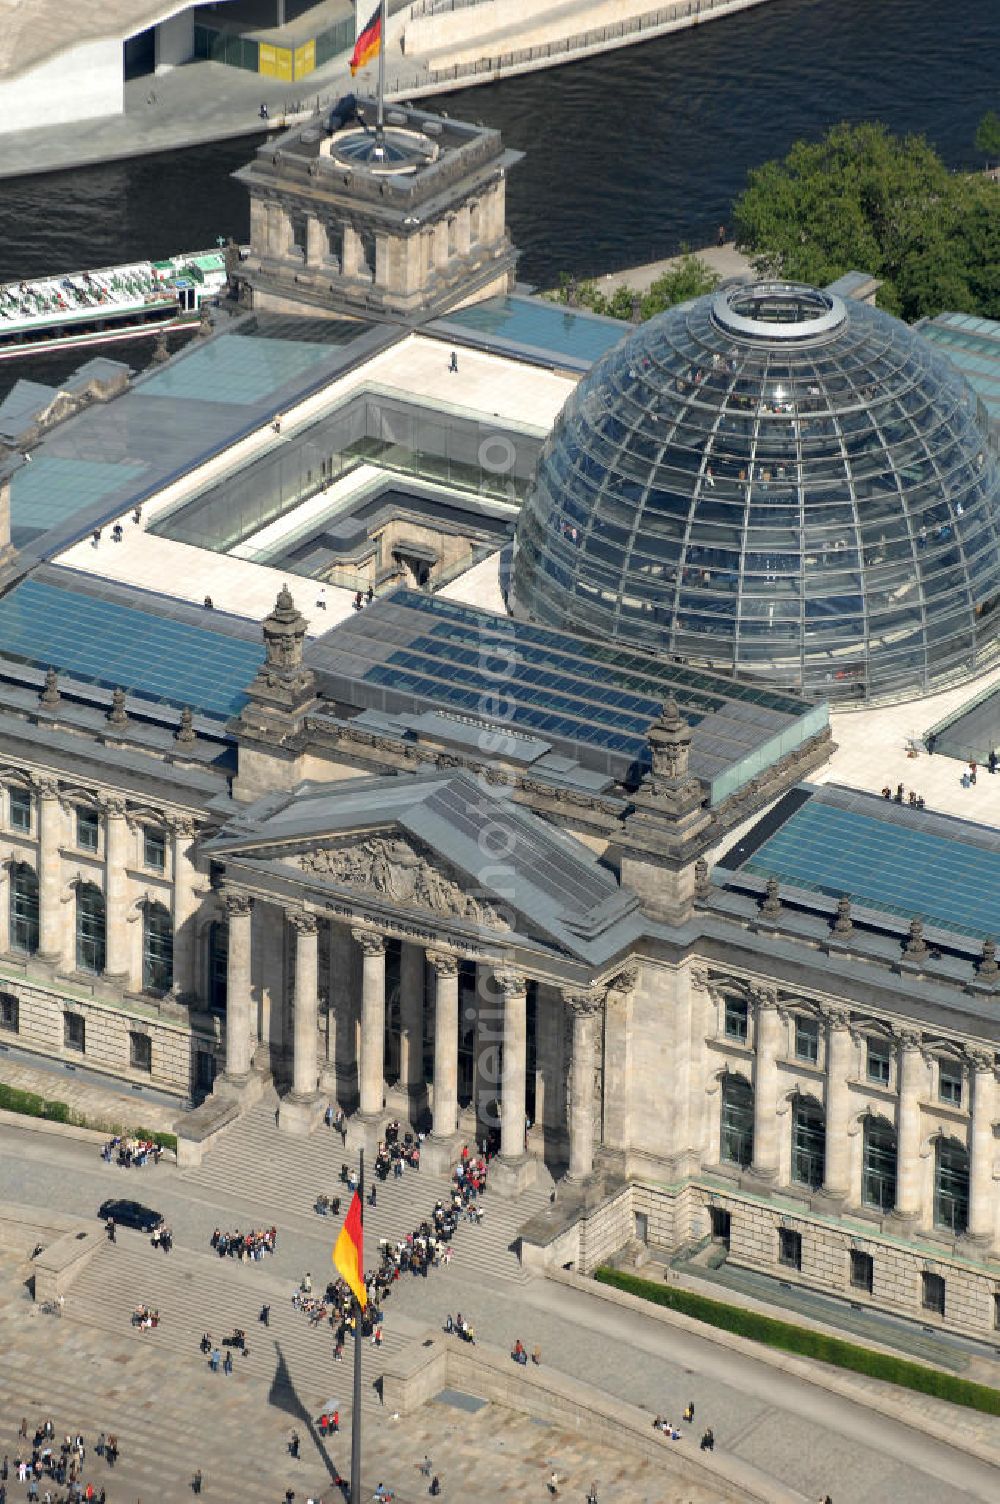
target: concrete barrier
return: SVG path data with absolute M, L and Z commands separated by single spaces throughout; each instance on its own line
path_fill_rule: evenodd
M 240 1105 L 235 1100 L 212 1096 L 188 1113 L 176 1124 L 177 1140 L 177 1164 L 179 1168 L 190 1168 L 199 1166 L 207 1149 L 211 1148 L 218 1136 L 232 1125 L 240 1117 Z
M 34 1260 L 34 1298 L 36 1302 L 54 1300 L 63 1297 L 74 1281 L 106 1241 L 105 1229 L 100 1223 L 96 1226 L 65 1233 L 46 1248 Z
M 512 1363 L 509 1352 L 486 1344 L 469 1345 L 458 1338 L 430 1330 L 398 1354 L 387 1359 L 383 1372 L 383 1404 L 391 1412 L 409 1415 L 445 1388 L 453 1388 L 566 1429 L 575 1430 L 604 1443 L 655 1462 L 680 1482 L 714 1482 L 739 1499 L 758 1504 L 804 1504 L 804 1495 L 781 1486 L 776 1480 L 739 1459 L 720 1452 L 698 1452 L 695 1432 L 686 1430 L 682 1441 L 672 1442 L 653 1429 L 651 1413 L 616 1398 L 584 1382 L 548 1368 L 526 1367 Z

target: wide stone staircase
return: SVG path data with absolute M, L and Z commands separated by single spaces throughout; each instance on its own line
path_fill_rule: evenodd
M 237 1196 L 260 1207 L 271 1218 L 312 1216 L 314 1233 L 324 1222 L 312 1210 L 319 1193 L 341 1197 L 341 1219 L 347 1212 L 348 1194 L 339 1177 L 342 1162 L 357 1170 L 357 1154 L 342 1148 L 339 1134 L 322 1126 L 307 1140 L 283 1135 L 274 1124 L 275 1098 L 267 1096 L 222 1136 L 200 1167 L 183 1172 L 181 1182 L 228 1197 Z M 481 1224 L 460 1223 L 454 1242 L 455 1262 L 467 1273 L 473 1271 L 490 1279 L 519 1283 L 529 1278 L 519 1263 L 516 1244 L 519 1227 L 547 1206 L 553 1182 L 542 1166 L 538 1183 L 511 1200 L 489 1191 L 482 1203 L 486 1214 Z M 429 1215 L 437 1199 L 447 1200 L 450 1184 L 447 1176 L 406 1169 L 403 1178 L 376 1182 L 377 1207 L 364 1206 L 366 1267 L 373 1268 L 378 1238 L 400 1239 Z M 327 1218 L 332 1244 L 340 1225 L 340 1219 Z M 366 1164 L 366 1185 L 373 1182 Z

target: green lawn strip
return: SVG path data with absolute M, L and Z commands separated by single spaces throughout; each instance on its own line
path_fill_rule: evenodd
M 1000 1415 L 1000 1391 L 894 1355 L 872 1350 L 830 1335 L 712 1299 L 692 1291 L 647 1280 L 624 1271 L 601 1266 L 593 1277 L 599 1282 L 732 1333 L 790 1353 L 811 1358 L 992 1415 Z
M 178 1139 L 174 1133 L 153 1131 L 140 1127 L 130 1127 L 95 1119 L 74 1111 L 64 1102 L 46 1099 L 35 1093 L 0 1083 L 0 1108 L 21 1115 L 90 1128 L 107 1133 L 153 1141 L 160 1147 L 176 1151 Z

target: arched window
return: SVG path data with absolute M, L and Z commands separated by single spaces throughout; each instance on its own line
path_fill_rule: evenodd
M 173 980 L 173 922 L 169 911 L 161 904 L 147 903 L 143 910 L 143 991 L 155 993 L 164 993 L 170 990 Z
M 225 922 L 217 921 L 210 925 L 208 939 L 208 965 L 207 976 L 209 1005 L 212 1010 L 221 1013 L 225 1013 L 227 1000 L 228 958 L 228 927 Z
M 727 1072 L 722 1085 L 720 1158 L 724 1162 L 735 1163 L 745 1168 L 751 1165 L 753 1154 L 754 1126 L 754 1090 L 743 1077 Z
M 886 1120 L 876 1116 L 869 1116 L 864 1123 L 863 1155 L 862 1198 L 864 1204 L 885 1211 L 890 1211 L 896 1206 L 897 1144 L 895 1128 Z
M 106 961 L 106 940 L 105 903 L 103 893 L 94 884 L 82 883 L 76 889 L 76 962 L 79 970 L 96 973 L 104 972 Z
M 967 1231 L 969 1196 L 969 1157 L 967 1149 L 958 1140 L 942 1137 L 937 1140 L 935 1162 L 934 1210 L 934 1224 L 958 1234 Z
M 39 943 L 39 905 L 37 876 L 27 863 L 17 863 L 10 868 L 10 892 L 9 915 L 10 949 L 31 954 L 37 951 Z
M 797 1095 L 793 1102 L 791 1176 L 793 1181 L 818 1189 L 823 1183 L 825 1172 L 825 1114 L 820 1104 L 811 1098 Z

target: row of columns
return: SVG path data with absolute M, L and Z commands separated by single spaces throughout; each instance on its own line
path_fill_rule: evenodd
M 37 785 L 38 833 L 39 956 L 57 965 L 74 965 L 75 928 L 67 919 L 62 849 L 66 839 L 66 816 L 60 789 L 53 780 Z M 105 905 L 106 978 L 137 989 L 135 948 L 129 926 L 130 910 L 135 898 L 130 883 L 130 833 L 125 800 L 111 796 L 101 804 L 104 823 L 103 886 Z M 174 817 L 170 821 L 172 893 L 163 897 L 172 914 L 174 937 L 174 991 L 183 995 L 195 990 L 195 918 L 199 902 L 196 889 L 197 873 L 192 854 L 195 831 L 191 821 Z
M 823 1190 L 832 1199 L 850 1201 L 851 1174 L 849 1126 L 852 1112 L 851 1091 L 854 1051 L 848 1010 L 831 1009 L 828 1014 L 827 1065 L 825 1084 L 825 1172 Z M 900 1041 L 896 1114 L 897 1158 L 896 1216 L 916 1222 L 923 1215 L 924 1180 L 920 1150 L 922 1135 L 921 1100 L 927 1081 L 927 1068 L 918 1034 L 906 1033 Z M 754 1143 L 753 1172 L 762 1179 L 774 1180 L 779 1174 L 778 1059 L 782 1052 L 783 1026 L 776 995 L 761 988 L 756 997 L 754 1080 Z M 971 1118 L 969 1141 L 969 1237 L 987 1240 L 993 1238 L 995 1218 L 993 1175 L 994 1151 L 993 1122 L 996 1111 L 996 1078 L 992 1056 L 973 1056 Z
M 459 956 L 442 948 L 423 949 L 403 942 L 400 969 L 401 1083 L 409 1092 L 422 1084 L 423 988 L 425 954 L 434 974 L 433 1139 L 449 1141 L 459 1130 L 458 1072 L 459 1058 Z M 354 943 L 361 951 L 361 985 L 358 1066 L 359 1110 L 362 1119 L 375 1119 L 383 1107 L 385 1060 L 385 936 L 370 926 L 333 926 L 331 965 L 339 970 L 340 987 L 354 974 L 343 942 Z M 519 1162 L 525 1155 L 525 1110 L 527 1075 L 527 977 L 512 969 L 497 969 L 493 980 L 503 1003 L 503 1045 L 500 1102 L 500 1154 L 509 1163 Z M 562 994 L 572 1020 L 569 1128 L 571 1178 L 582 1180 L 592 1172 L 594 1157 L 595 1024 L 604 1002 L 603 988 Z M 292 1097 L 301 1103 L 316 1098 L 320 1069 L 318 1054 L 318 916 L 302 909 L 287 914 L 295 936 Z M 251 1008 L 251 898 L 230 890 L 224 895 L 228 916 L 228 960 L 226 1077 L 234 1086 L 247 1082 L 254 1047 Z M 333 999 L 326 1059 L 331 1059 L 333 1034 L 349 1012 Z

